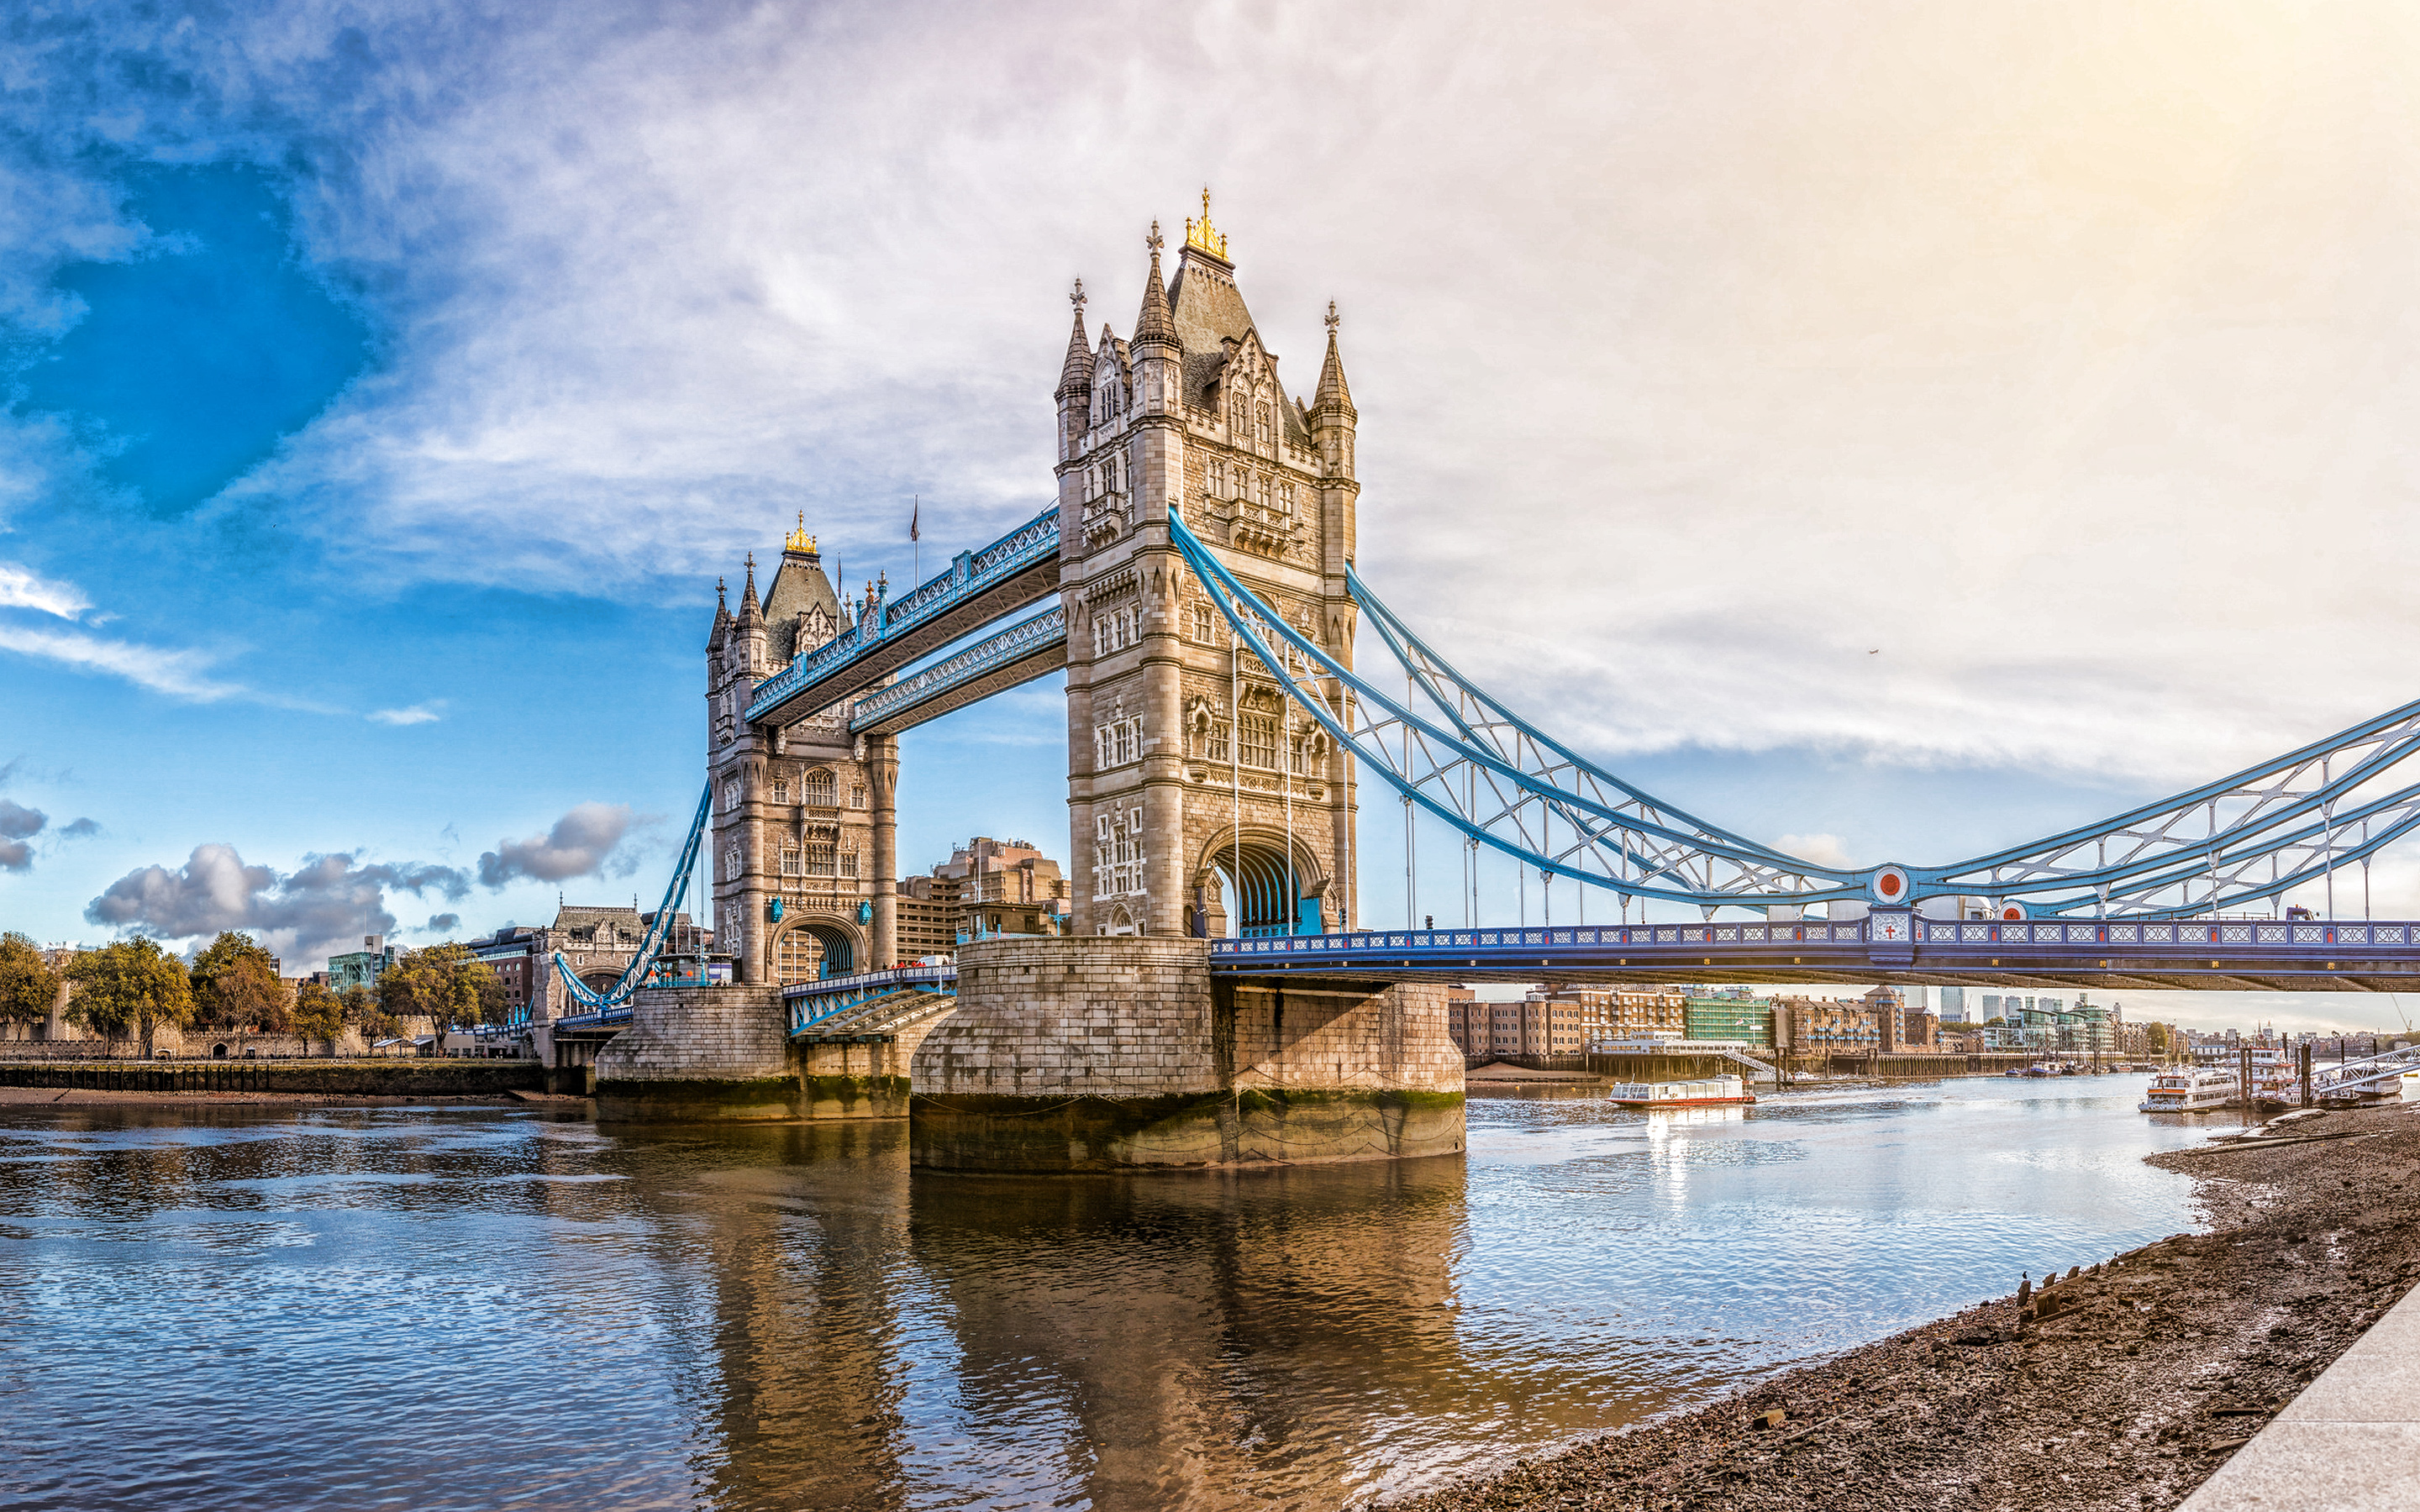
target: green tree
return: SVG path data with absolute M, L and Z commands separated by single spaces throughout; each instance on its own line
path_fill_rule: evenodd
M 195 958 L 190 972 L 197 1023 L 217 1026 L 278 1031 L 288 1026 L 289 1011 L 287 993 L 277 976 L 275 960 L 247 933 L 224 932 Z
M 343 1034 L 347 1022 L 346 1006 L 343 1000 L 322 983 L 305 980 L 297 985 L 291 1018 L 293 1030 L 310 1040 L 334 1041 Z
M 2171 1044 L 2169 1026 L 2155 1022 L 2148 1026 L 2147 1036 L 2149 1046 L 2152 1054 L 2160 1056 L 2170 1054 Z
M 152 1053 L 155 1031 L 163 1024 L 184 1026 L 192 1021 L 194 1007 L 189 977 L 181 964 L 165 954 L 153 940 L 140 936 L 76 954 L 65 975 L 77 987 L 68 1011 L 73 1020 L 115 1041 L 137 1034 L 147 1057 Z
M 45 1019 L 55 1004 L 60 980 L 30 937 L 14 932 L 0 934 L 0 1022 L 32 1022 Z
M 380 977 L 377 993 L 383 1011 L 396 1017 L 427 1015 L 440 1032 L 453 1026 L 500 1020 L 504 997 L 501 980 L 465 945 L 448 943 L 408 952 Z

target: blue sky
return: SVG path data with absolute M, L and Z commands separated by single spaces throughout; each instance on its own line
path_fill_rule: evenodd
M 1815 854 L 1939 861 L 2081 821 L 2259 758 L 2410 697 L 2412 151 L 2397 117 L 2420 49 L 2397 8 L 2043 7 L 2026 22 L 1855 6 L 1516 8 L 1475 39 L 1456 8 L 1066 8 L 326 3 L 15 8 L 0 104 L 0 923 L 54 940 L 253 927 L 301 968 L 372 929 L 415 942 L 550 917 L 556 899 L 654 898 L 701 775 L 700 663 L 713 583 L 804 514 L 851 576 L 909 577 L 907 501 L 921 496 L 928 560 L 994 535 L 1049 499 L 1050 402 L 1072 276 L 1122 332 L 1141 282 L 1140 230 L 1217 184 L 1248 297 L 1295 387 L 1311 384 L 1326 301 L 1338 299 L 1361 424 L 1362 571 L 1470 671 L 1643 784 L 1731 827 Z M 902 860 L 921 867 L 976 831 L 1064 846 L 1062 713 L 1044 685 L 909 736 Z M 2394 1025 L 2391 1004 L 2197 1001 L 2186 1018 Z M 1365 912 L 1400 910 L 1400 830 L 1374 811 L 1365 836 Z M 2379 912 L 2420 912 L 2420 867 L 2378 870 Z

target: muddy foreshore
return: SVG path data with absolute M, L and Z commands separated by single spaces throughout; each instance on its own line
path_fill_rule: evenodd
M 2174 1236 L 2119 1257 L 2042 1255 L 2040 1264 L 2085 1268 L 2021 1305 L 2013 1294 L 1772 1379 L 1699 1410 L 1599 1438 L 1493 1477 L 1392 1504 L 1403 1512 L 1537 1509 L 1990 1509 L 2106 1511 L 2174 1508 L 2420 1277 L 2420 1110 L 2392 1104 L 2295 1122 L 2296 1143 L 2242 1149 L 2217 1146 L 2152 1156 L 2153 1164 L 2195 1175 L 2209 1234 Z

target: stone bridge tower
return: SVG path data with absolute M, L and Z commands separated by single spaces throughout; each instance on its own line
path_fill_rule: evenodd
M 894 961 L 896 740 L 887 736 L 852 736 L 844 703 L 778 728 L 757 729 L 743 717 L 754 686 L 848 627 L 846 618 L 801 517 L 763 601 L 758 598 L 752 555 L 737 615 L 719 598 L 707 651 L 708 764 L 714 808 L 707 840 L 717 949 L 736 956 L 740 981 L 776 985 L 890 964 Z
M 1148 276 L 1131 337 L 1086 332 L 1082 285 L 1057 393 L 1063 600 L 1069 624 L 1067 682 L 1074 930 L 1080 934 L 1209 935 L 1343 927 L 1354 920 L 1355 783 L 1351 762 L 1236 640 L 1170 539 L 1167 519 L 1175 511 L 1241 580 L 1349 667 L 1357 621 L 1344 573 L 1356 547 L 1355 413 L 1344 378 L 1331 303 L 1324 364 L 1311 401 L 1287 397 L 1271 351 L 1247 308 L 1224 237 L 1212 226 L 1206 192 L 1201 220 L 1188 222 L 1175 276 L 1163 285 L 1160 231 L 1153 225 Z M 1344 693 L 1331 684 L 1325 695 L 1342 719 Z

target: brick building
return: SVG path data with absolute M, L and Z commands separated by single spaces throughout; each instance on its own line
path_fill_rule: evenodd
M 495 971 L 503 986 L 510 1023 L 545 1022 L 582 1011 L 565 988 L 552 962 L 558 950 L 580 981 L 602 991 L 619 980 L 657 916 L 629 905 L 561 905 L 551 925 L 505 927 L 466 943 L 471 951 Z M 693 954 L 712 949 L 711 934 L 696 927 L 686 913 L 675 913 L 665 947 L 669 954 Z

